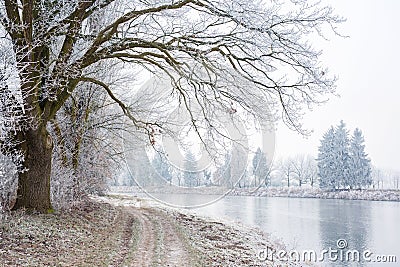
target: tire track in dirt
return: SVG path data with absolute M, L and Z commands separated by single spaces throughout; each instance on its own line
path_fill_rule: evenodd
M 156 229 L 153 221 L 149 219 L 149 216 L 145 213 L 138 210 L 134 208 L 128 208 L 127 211 L 134 216 L 135 219 L 139 222 L 140 226 L 139 239 L 136 248 L 134 256 L 132 260 L 129 264 L 135 267 L 147 266 L 151 266 L 154 260 L 155 256 L 154 254 L 156 245 Z
M 140 209 L 133 207 L 123 207 L 123 212 L 126 214 L 124 230 L 121 241 L 122 245 L 117 257 L 114 261 L 113 266 L 121 266 L 144 267 L 150 266 L 177 267 L 192 266 L 190 255 L 185 246 L 185 240 L 179 235 L 176 223 L 170 218 L 161 212 L 153 209 Z M 137 242 L 131 242 L 137 234 Z M 135 224 L 140 226 L 134 228 Z
M 158 214 L 158 221 L 161 222 L 161 226 L 163 237 L 163 244 L 165 249 L 162 256 L 162 266 L 180 267 L 183 266 L 193 266 L 189 263 L 191 263 L 190 255 L 187 250 L 185 246 L 185 241 L 179 236 L 177 227 L 175 223 L 169 218 L 163 214 Z
M 123 263 L 124 259 L 128 254 L 130 249 L 130 244 L 132 237 L 133 233 L 134 219 L 133 217 L 128 215 L 129 214 L 124 214 L 122 218 L 120 220 L 125 223 L 124 224 L 122 233 L 121 238 L 121 243 L 120 248 L 121 248 L 117 256 L 117 257 L 114 258 L 112 266 L 119 266 Z

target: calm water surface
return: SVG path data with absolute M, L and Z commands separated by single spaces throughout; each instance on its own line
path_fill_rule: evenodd
M 390 202 L 320 199 L 282 198 L 251 197 L 241 196 L 228 196 L 210 205 L 194 209 L 196 213 L 210 217 L 221 218 L 233 221 L 237 221 L 252 226 L 256 226 L 280 239 L 286 244 L 288 249 L 305 250 L 314 250 L 318 253 L 324 249 L 337 249 L 337 239 L 345 239 L 348 245 L 347 249 L 362 251 L 369 250 L 376 255 L 397 255 L 397 263 L 356 263 L 334 263 L 329 266 L 400 266 L 400 202 Z M 165 194 L 157 194 L 156 197 L 169 203 L 186 206 L 206 203 L 215 199 L 213 195 Z

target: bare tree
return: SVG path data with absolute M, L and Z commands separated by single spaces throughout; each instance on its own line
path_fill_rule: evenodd
M 372 166 L 372 170 L 373 188 L 376 189 L 382 189 L 384 185 L 384 178 L 385 174 L 384 170 L 381 169 L 376 167 L 377 166 Z
M 314 186 L 318 179 L 318 168 L 317 163 L 315 159 L 315 158 L 309 156 L 308 165 L 307 179 L 312 187 Z
M 292 165 L 292 171 L 298 180 L 300 188 L 304 183 L 310 182 L 311 186 L 315 185 L 314 184 L 314 181 L 317 174 L 317 169 L 315 160 L 310 156 L 308 155 L 298 155 L 296 156 L 288 159 L 289 163 L 287 163 Z
M 290 181 L 293 177 L 293 175 L 295 171 L 295 169 L 293 165 L 293 160 L 290 158 L 286 158 L 288 159 L 282 159 L 279 165 L 279 168 L 281 172 L 284 176 L 287 184 L 287 187 L 290 187 Z
M 378 168 L 374 165 L 372 168 L 372 176 L 373 182 L 372 184 L 373 188 L 380 189 L 391 188 L 395 189 L 399 189 L 399 187 L 400 175 L 398 171 L 395 171 L 387 169 Z
M 393 187 L 392 185 L 393 190 L 394 189 L 399 190 L 400 174 L 400 172 L 399 171 L 395 171 L 391 173 Z
M 299 119 L 303 108 L 325 100 L 322 96 L 334 90 L 334 81 L 320 65 L 318 60 L 320 52 L 313 49 L 308 42 L 310 36 L 324 32 L 326 25 L 335 31 L 335 25 L 342 20 L 332 14 L 332 9 L 300 0 L 285 4 L 275 1 L 268 3 L 256 1 L 180 0 L 175 1 L 77 0 L 68 1 L 30 0 L 5 0 L 0 5 L 1 29 L 11 56 L 12 68 L 17 73 L 13 77 L 13 83 L 20 94 L 19 109 L 28 120 L 20 120 L 13 137 L 24 156 L 24 167 L 28 170 L 19 174 L 16 208 L 24 207 L 45 212 L 51 208 L 50 193 L 50 178 L 53 143 L 46 126 L 66 103 L 77 86 L 82 83 L 91 83 L 102 87 L 111 99 L 117 103 L 125 115 L 131 119 L 132 123 L 150 134 L 149 125 L 163 126 L 159 122 L 142 120 L 116 95 L 116 89 L 91 71 L 91 67 L 103 61 L 114 61 L 118 63 L 115 67 L 142 68 L 154 73 L 162 72 L 170 76 L 171 92 L 188 111 L 194 128 L 203 116 L 212 127 L 212 109 L 230 110 L 232 101 L 261 120 L 271 120 L 264 108 L 267 104 L 275 110 L 291 128 L 302 131 Z M 86 27 L 89 21 L 98 18 L 100 13 L 104 19 L 96 28 Z M 196 117 L 190 110 L 195 102 L 205 111 Z

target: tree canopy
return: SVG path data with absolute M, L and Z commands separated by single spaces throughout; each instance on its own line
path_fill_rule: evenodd
M 308 40 L 329 31 L 336 32 L 336 24 L 342 21 L 331 9 L 305 0 L 286 2 L 195 0 L 133 0 L 5 0 L 0 3 L 0 32 L 1 36 L 0 65 L 5 71 L 2 83 L 7 83 L 8 91 L 2 89 L 0 94 L 10 99 L 14 94 L 13 113 L 21 116 L 11 116 L 14 121 L 2 136 L 1 144 L 12 143 L 24 156 L 24 172 L 19 175 L 18 196 L 16 207 L 34 208 L 43 211 L 51 208 L 49 195 L 51 160 L 53 145 L 46 127 L 80 84 L 85 83 L 93 84 L 105 91 L 111 100 L 115 102 L 134 125 L 151 134 L 152 126 L 163 126 L 157 121 L 148 121 L 142 118 L 126 103 L 121 99 L 119 92 L 130 89 L 115 85 L 112 80 L 103 79 L 96 72 L 106 61 L 108 68 L 128 71 L 142 69 L 157 75 L 167 75 L 171 88 L 171 94 L 185 107 L 195 128 L 199 121 L 205 121 L 212 127 L 214 110 L 232 110 L 233 102 L 262 121 L 271 119 L 267 107 L 273 110 L 274 119 L 280 117 L 293 129 L 302 131 L 300 119 L 304 109 L 326 100 L 325 95 L 334 91 L 334 79 L 319 62 L 320 52 L 312 47 Z M 195 114 L 191 111 L 195 102 L 203 112 Z

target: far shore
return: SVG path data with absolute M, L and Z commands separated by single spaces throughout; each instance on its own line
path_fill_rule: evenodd
M 134 194 L 143 193 L 190 194 L 201 194 L 218 195 L 241 196 L 270 197 L 310 198 L 333 199 L 361 200 L 380 201 L 400 201 L 400 190 L 388 189 L 373 189 L 351 190 L 343 190 L 331 191 L 310 187 L 271 187 L 249 188 L 236 188 L 232 189 L 215 186 L 204 186 L 191 188 L 172 186 L 174 185 L 167 185 L 163 186 L 155 186 L 142 188 L 135 186 L 110 186 L 110 193 L 130 193 Z

